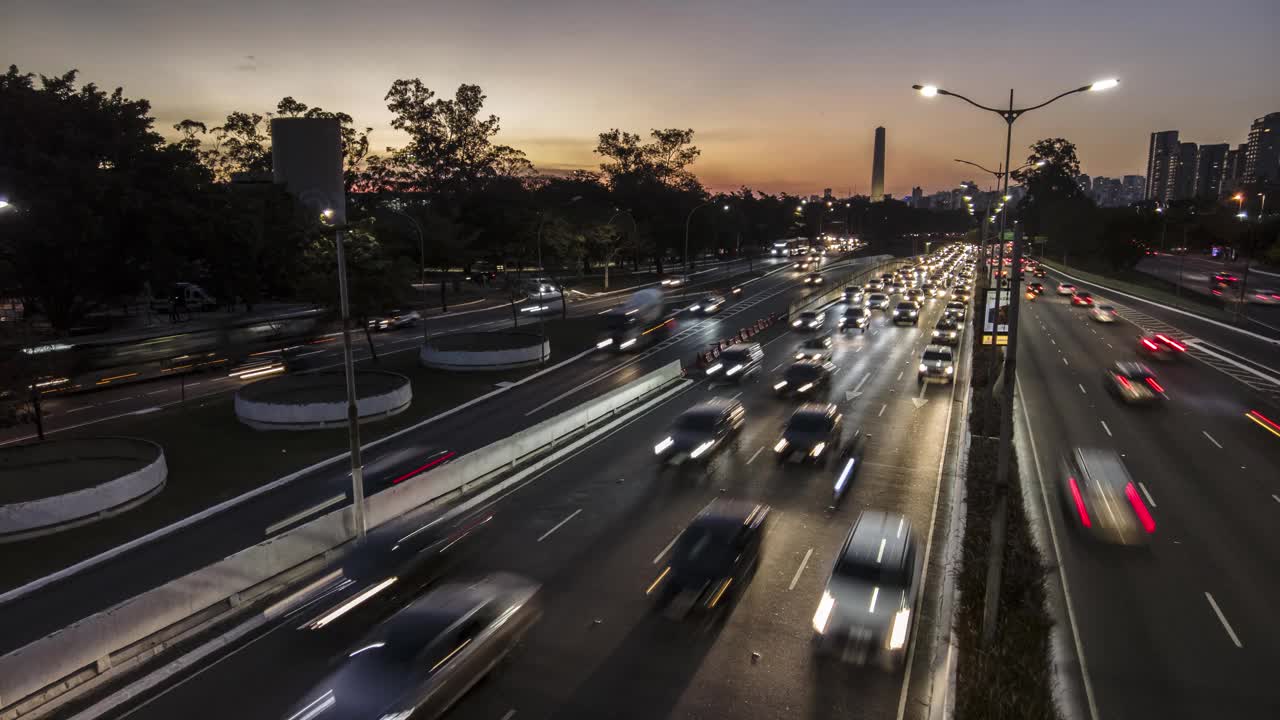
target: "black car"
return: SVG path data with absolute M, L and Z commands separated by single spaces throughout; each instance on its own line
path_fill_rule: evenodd
M 1111 394 L 1124 402 L 1132 404 L 1154 404 L 1165 398 L 1165 391 L 1149 367 L 1139 362 L 1118 362 L 1103 371 L 1104 385 Z
M 787 461 L 798 454 L 802 462 L 812 461 L 821 464 L 825 464 L 829 456 L 835 453 L 840 439 L 842 416 L 834 404 L 806 403 L 795 410 L 784 429 L 781 437 L 774 446 L 775 458 L 779 463 Z
M 731 438 L 741 430 L 745 421 L 745 409 L 740 401 L 721 398 L 715 398 L 709 401 L 696 405 L 678 416 L 669 434 L 654 446 L 654 455 L 664 463 L 679 463 L 685 460 L 696 461 L 707 461 Z
M 823 333 L 816 335 L 804 341 L 799 347 L 795 355 L 795 360 L 827 360 L 831 358 L 833 342 L 832 335 Z
M 680 534 L 672 549 L 669 562 L 645 591 L 656 598 L 655 609 L 680 616 L 723 610 L 748 585 L 758 566 L 770 511 L 769 505 L 717 499 L 705 507 Z
M 918 326 L 920 309 L 916 303 L 908 301 L 898 303 L 892 312 L 892 321 L 895 325 L 899 323 L 907 323 Z
M 847 308 L 844 313 L 839 322 L 839 329 L 843 331 L 859 329 L 865 332 L 870 320 L 870 312 L 864 307 L 859 306 Z
M 772 388 L 779 397 L 793 397 L 808 398 L 821 397 L 829 383 L 835 368 L 831 363 L 815 360 L 801 360 L 793 363 L 783 372 L 779 380 L 775 381 Z
M 712 381 L 736 382 L 759 373 L 762 369 L 764 353 L 761 344 L 752 342 L 735 344 L 724 350 L 718 359 L 717 364 L 707 369 L 707 374 L 712 377 Z
M 944 315 L 938 322 L 932 332 L 932 343 L 942 345 L 955 346 L 959 344 L 963 327 L 960 321 L 952 316 Z

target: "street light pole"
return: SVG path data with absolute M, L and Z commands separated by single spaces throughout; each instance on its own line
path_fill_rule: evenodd
M 352 348 L 348 285 L 343 236 L 344 228 L 338 225 L 335 229 L 335 241 L 339 288 L 339 302 L 342 325 L 344 371 L 346 388 L 354 519 L 356 527 L 357 541 L 362 541 L 366 536 L 367 524 L 365 511 L 357 396 Z M 330 208 L 321 213 L 325 221 L 331 221 L 335 213 Z
M 423 342 L 427 341 L 427 329 L 425 318 L 427 307 L 425 277 L 425 248 L 424 235 L 420 225 L 413 217 L 402 211 L 388 207 L 387 210 L 394 214 L 402 217 L 409 221 L 417 234 L 420 252 L 420 287 L 423 305 L 423 317 L 420 321 L 422 328 Z M 444 296 L 445 279 L 441 278 L 441 290 L 442 312 L 447 312 Z
M 681 296 L 683 301 L 687 294 L 687 289 L 689 278 L 689 272 L 691 268 L 689 253 L 689 247 L 690 225 L 692 218 L 697 210 L 710 205 L 715 204 L 716 200 L 710 200 L 696 206 L 691 210 L 686 219 L 684 246 L 684 259 L 685 271 L 683 280 L 681 284 L 682 292 Z M 725 205 L 725 210 L 728 211 L 728 205 Z
M 989 645 L 994 638 L 1007 527 L 1008 475 L 1012 441 L 1012 413 L 1015 385 L 1019 311 L 1019 285 L 1022 254 L 1022 246 L 1015 232 L 1012 242 L 1012 260 L 1009 285 L 1008 342 L 1005 353 L 1003 400 L 1000 410 L 1000 441 L 997 458 L 996 491 L 997 499 L 995 511 L 992 519 L 983 613 L 982 636 L 984 645 Z M 1040 104 L 1020 109 L 1014 107 L 1014 91 L 1010 89 L 1008 110 L 1004 110 L 982 105 L 962 95 L 931 86 L 912 86 L 924 96 L 951 95 L 983 110 L 997 114 L 1006 122 L 1006 147 L 1002 197 L 1008 195 L 1008 183 L 1010 172 L 1012 127 L 1018 118 L 1027 112 L 1044 107 L 1065 96 L 1081 92 L 1106 90 L 1118 86 L 1118 81 L 1111 79 L 1097 82 L 1061 93 Z M 997 307 L 1002 288 L 997 283 Z M 1003 230 L 999 242 L 1004 250 Z

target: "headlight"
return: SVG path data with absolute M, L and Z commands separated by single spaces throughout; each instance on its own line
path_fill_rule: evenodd
M 619 345 L 619 349 L 625 349 L 636 344 L 636 339 L 629 339 Z
M 820 442 L 814 446 L 810 453 L 811 457 L 816 458 L 820 456 L 825 449 L 826 445 L 825 442 Z
M 605 339 L 596 344 L 596 349 L 602 349 L 611 345 L 613 343 L 612 339 Z
M 736 374 L 742 370 L 744 366 L 742 365 L 735 365 L 726 372 L 726 376 L 732 376 Z
M 898 650 L 904 647 L 909 626 L 910 614 L 910 609 L 902 609 L 895 614 L 888 642 L 888 648 L 891 650 Z
M 917 315 L 917 311 L 913 310 L 912 310 L 910 311 L 909 312 L 910 316 L 914 317 Z
M 774 447 L 774 451 L 779 453 L 784 451 L 789 445 L 789 443 L 784 437 L 776 443 Z
M 702 310 L 701 306 L 697 304 L 693 304 L 695 305 L 691 305 L 689 309 L 692 311 L 697 312 Z
M 819 634 L 824 634 L 827 626 L 830 615 L 835 605 L 834 598 L 825 590 L 813 618 L 812 624 L 815 631 Z
M 800 327 L 803 323 L 799 320 L 795 320 L 797 321 L 793 321 L 792 326 L 795 327 Z
M 923 363 L 922 362 L 919 366 L 919 371 L 922 372 L 926 372 L 928 369 L 927 365 Z
M 772 387 L 776 390 L 779 390 L 786 386 L 788 382 L 784 380 L 777 383 Z
M 948 336 L 949 338 L 953 338 L 957 337 L 957 333 L 955 331 L 951 331 Z
M 690 457 L 695 459 L 702 455 L 714 445 L 714 441 L 706 441 L 697 446 L 691 453 Z
M 722 364 L 718 363 L 714 365 L 709 367 L 708 367 L 706 371 L 706 375 L 712 375 L 722 369 Z
M 944 372 L 949 375 L 953 373 L 953 367 L 949 366 L 946 366 Z
M 655 455 L 660 455 L 672 446 L 674 441 L 671 437 L 667 437 L 654 447 L 654 451 Z
M 807 383 L 797 388 L 797 392 L 801 393 L 806 392 L 813 388 L 813 383 Z

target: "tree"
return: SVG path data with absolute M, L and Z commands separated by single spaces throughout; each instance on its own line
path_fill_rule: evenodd
M 1080 188 L 1075 179 L 1079 174 L 1080 166 L 1074 143 L 1062 138 L 1048 138 L 1032 143 L 1027 161 L 1032 167 L 1014 172 L 1011 176 L 1023 185 L 1027 192 L 1017 207 L 1024 233 L 1029 236 L 1044 235 L 1064 249 L 1066 243 L 1088 247 L 1095 244 L 1097 233 L 1096 205 Z
M 36 76 L 11 67 L 0 79 L 0 191 L 16 209 L 0 217 L 0 260 L 18 282 L 14 292 L 22 297 L 29 309 L 38 308 L 57 331 L 68 331 L 90 311 L 104 302 L 136 295 L 143 283 L 151 247 L 185 233 L 187 221 L 199 214 L 197 191 L 209 178 L 188 143 L 166 144 L 154 129 L 148 101 L 127 99 L 119 88 L 108 94 L 92 83 L 77 87 L 75 70 L 54 77 Z

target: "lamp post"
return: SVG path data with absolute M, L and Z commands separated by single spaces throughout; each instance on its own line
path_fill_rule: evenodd
M 424 344 L 427 339 L 427 329 L 425 320 L 426 306 L 425 263 L 425 249 L 424 234 L 418 221 L 406 213 L 393 207 L 385 207 L 388 211 L 407 220 L 414 229 L 418 239 L 420 252 L 420 287 L 424 306 L 423 311 L 424 317 L 421 322 Z M 442 313 L 447 311 L 447 305 L 445 295 L 445 278 L 441 278 L 441 293 Z
M 685 270 L 683 279 L 681 284 L 682 292 L 682 300 L 686 296 L 689 277 L 689 273 L 691 266 L 689 254 L 689 245 L 690 225 L 692 218 L 698 209 L 712 205 L 717 204 L 717 200 L 710 200 L 696 206 L 691 210 L 686 219 L 684 247 L 684 262 Z M 727 212 L 729 207 L 726 203 L 722 208 Z
M 1011 262 L 1008 316 L 1009 333 L 1005 357 L 1003 400 L 1000 410 L 1000 437 L 997 460 L 996 487 L 997 502 L 992 521 L 983 614 L 982 633 L 983 643 L 989 645 L 994 637 L 1007 526 L 1007 495 L 1009 464 L 1012 442 L 1012 413 L 1015 382 L 1019 300 L 1018 284 L 1020 277 L 1022 248 L 1014 233 Z M 1008 109 L 999 109 L 983 105 L 962 95 L 930 85 L 916 85 L 912 87 L 926 97 L 946 95 L 960 99 L 978 108 L 998 115 L 1006 124 L 1006 147 L 1004 168 L 1010 168 L 1012 128 L 1017 119 L 1028 112 L 1044 107 L 1066 96 L 1087 91 L 1100 91 L 1117 87 L 1118 81 L 1114 79 L 1107 79 L 1063 92 L 1039 104 L 1023 108 L 1014 108 L 1014 91 L 1010 89 Z M 1008 196 L 1008 182 L 1010 173 L 1006 171 L 1003 176 L 1002 196 Z M 1004 241 L 1002 232 L 1000 239 L 1002 250 Z
M 332 209 L 325 209 L 321 214 L 321 223 L 334 228 L 339 290 L 339 302 L 342 325 L 343 347 L 343 359 L 346 389 L 354 519 L 358 541 L 363 541 L 367 531 L 365 510 L 357 397 L 351 341 L 351 330 L 347 275 L 343 243 L 344 225 L 333 225 L 335 214 Z
M 37 377 L 32 377 L 29 386 L 30 401 L 32 408 L 32 412 L 36 426 L 38 441 L 45 441 L 40 391 L 37 385 Z M 0 198 L 0 212 L 8 211 L 19 212 L 19 207 L 6 199 Z M 24 305 L 23 316 L 26 320 L 26 310 Z M 24 328 L 29 328 L 29 323 L 24 323 Z
M 611 226 L 614 220 L 620 215 L 624 215 L 631 221 L 632 227 L 632 237 L 633 243 L 638 232 L 638 228 L 635 219 L 628 211 L 621 209 L 616 209 L 607 221 L 606 225 Z M 608 290 L 609 278 L 609 265 L 611 258 L 606 256 L 605 261 L 603 290 Z

